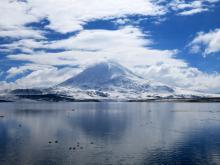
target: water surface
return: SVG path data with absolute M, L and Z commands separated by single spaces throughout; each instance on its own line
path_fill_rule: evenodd
M 95 164 L 129 164 L 133 165 L 152 164 L 220 164 L 220 103 L 0 103 L 0 165 L 44 165 Z

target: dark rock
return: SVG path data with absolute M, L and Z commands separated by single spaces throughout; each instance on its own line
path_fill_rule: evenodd
M 51 93 L 51 94 L 49 93 L 47 94 L 40 94 L 32 95 L 24 94 L 20 95 L 16 94 L 16 96 L 22 99 L 29 99 L 39 101 L 44 101 L 57 102 L 61 101 L 72 102 L 76 100 L 72 98 L 70 98 L 67 96 L 56 94 Z
M 9 93 L 13 94 L 20 95 L 38 95 L 42 94 L 42 91 L 37 89 L 15 89 L 17 90 L 13 90 Z

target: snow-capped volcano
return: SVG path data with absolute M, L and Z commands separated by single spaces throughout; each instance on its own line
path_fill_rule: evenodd
M 20 89 L 12 91 L 10 93 L 0 97 L 0 101 L 3 100 L 32 99 L 30 100 L 63 101 L 83 101 L 94 100 L 98 101 L 105 100 L 141 101 L 154 100 L 179 100 L 177 99 L 199 101 L 203 100 L 207 101 L 208 99 L 216 101 L 220 101 L 220 95 L 207 94 L 191 91 L 169 86 L 161 83 L 157 82 L 150 81 L 134 73 L 130 70 L 123 66 L 115 62 L 108 61 L 95 64 L 87 68 L 77 75 L 55 86 L 48 89 Z
M 124 94 L 127 90 L 136 92 L 137 93 L 150 91 L 151 92 L 171 92 L 175 91 L 171 88 L 167 86 L 160 84 L 152 84 L 147 81 L 143 78 L 135 74 L 131 71 L 119 64 L 115 62 L 102 62 L 100 63 L 99 63 L 89 67 L 83 71 L 79 74 L 67 80 L 59 85 L 58 86 L 64 87 L 68 87 L 79 88 L 85 90 L 93 89 L 105 92 L 110 91 L 119 90 L 124 92 Z
M 163 84 L 150 81 L 134 73 L 130 70 L 123 66 L 115 62 L 107 61 L 108 62 L 103 62 L 95 64 L 87 68 L 83 71 L 77 75 L 52 88 L 50 92 L 63 95 L 67 95 L 77 99 L 99 99 L 122 100 L 128 100 L 148 98 L 154 97 L 154 96 L 159 94 L 164 95 L 169 95 L 174 93 L 175 89 Z
M 134 74 L 130 71 L 119 64 L 114 62 L 102 62 L 100 63 L 99 63 L 89 67 L 76 76 L 73 77 L 60 84 L 60 86 L 67 86 L 78 87 L 86 89 L 96 89 L 101 87 L 118 86 L 116 87 L 127 85 L 131 83 L 132 83 L 130 79 L 140 78 L 138 76 Z

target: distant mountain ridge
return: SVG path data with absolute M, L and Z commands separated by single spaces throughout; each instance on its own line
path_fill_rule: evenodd
M 4 101 L 11 100 L 28 99 L 28 100 L 61 101 L 106 101 L 110 100 L 117 101 L 133 101 L 164 100 L 190 100 L 196 101 L 200 100 L 205 101 L 220 101 L 220 95 L 199 93 L 200 92 L 190 91 L 170 86 L 157 82 L 149 81 L 142 77 L 137 75 L 130 70 L 123 66 L 115 62 L 109 61 L 105 62 L 97 63 L 90 66 L 77 75 L 53 87 L 45 89 L 17 89 L 10 92 L 5 95 L 0 96 L 0 100 Z

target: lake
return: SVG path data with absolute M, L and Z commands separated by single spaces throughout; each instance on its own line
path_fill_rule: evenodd
M 128 103 L 124 102 L 82 103 L 49 103 L 38 102 L 34 103 L 0 103 L 0 165 L 68 165 L 72 164 L 81 165 L 87 164 L 91 165 L 120 164 L 140 165 L 145 164 L 203 164 L 207 165 L 220 164 L 220 103 L 180 103 L 168 102 Z

